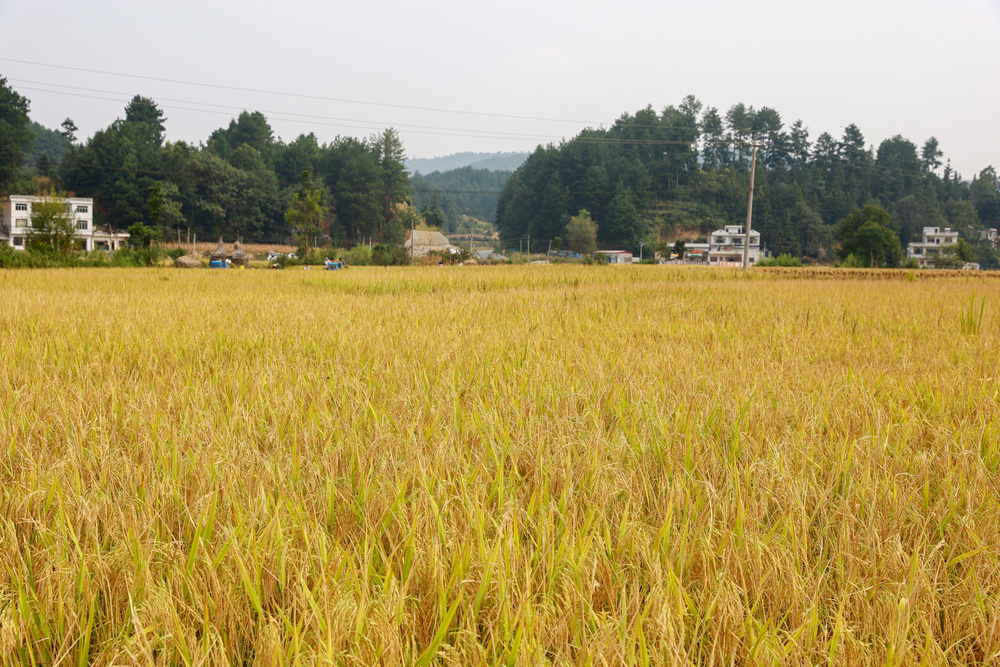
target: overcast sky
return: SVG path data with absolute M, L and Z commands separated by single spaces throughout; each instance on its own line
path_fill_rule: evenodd
M 389 0 L 278 3 L 255 0 L 89 0 L 0 0 L 0 75 L 31 101 L 31 118 L 53 129 L 70 116 L 84 138 L 122 116 L 125 103 L 135 93 L 155 99 L 165 111 L 168 139 L 200 143 L 242 109 L 264 111 L 277 135 L 287 141 L 312 130 L 322 142 L 340 135 L 366 136 L 389 126 L 399 129 L 409 157 L 433 157 L 461 151 L 523 151 L 574 135 L 586 126 L 610 125 L 619 115 L 651 105 L 658 111 L 690 94 L 723 112 L 735 103 L 776 108 L 787 125 L 802 118 L 813 140 L 825 130 L 839 137 L 845 125 L 857 123 L 870 145 L 898 133 L 918 144 L 934 134 L 951 163 L 967 177 L 990 164 L 1000 167 L 1000 0 L 845 0 L 821 3 L 798 0 L 620 1 L 616 2 L 524 0 L 486 3 L 453 0 L 413 2 Z

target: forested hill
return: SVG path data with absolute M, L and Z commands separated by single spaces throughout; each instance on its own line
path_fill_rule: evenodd
M 835 243 L 835 225 L 855 209 L 875 202 L 890 211 L 892 227 L 903 245 L 920 235 L 922 226 L 950 226 L 974 242 L 978 228 L 1000 226 L 1000 183 L 992 166 L 966 180 L 951 168 L 933 136 L 919 146 L 899 135 L 880 141 L 877 148 L 869 146 L 860 128 L 850 123 L 839 138 L 825 132 L 812 139 L 802 120 L 786 125 L 777 110 L 736 104 L 724 114 L 690 96 L 658 113 L 651 107 L 622 116 L 609 129 L 588 129 L 563 144 L 537 148 L 508 181 L 498 203 L 497 225 L 504 238 L 550 239 L 561 235 L 569 217 L 586 208 L 598 224 L 598 242 L 626 247 L 670 238 L 681 230 L 694 230 L 703 234 L 723 225 L 745 221 L 753 132 L 757 132 L 762 143 L 757 159 L 754 225 L 772 252 L 814 257 L 824 257 Z
M 436 172 L 426 175 L 414 174 L 410 180 L 412 190 L 411 197 L 412 203 L 419 208 L 427 206 L 440 208 L 445 219 L 446 232 L 455 232 L 462 214 L 490 222 L 495 222 L 498 195 L 511 175 L 511 171 L 494 171 L 465 167 L 448 171 Z
M 462 152 L 446 156 L 434 158 L 411 158 L 406 161 L 406 167 L 412 174 L 430 174 L 436 171 L 443 172 L 468 167 L 475 169 L 494 171 L 512 171 L 516 169 L 522 164 L 529 154 L 524 152 L 508 152 L 486 153 Z
M 65 157 L 70 152 L 71 143 L 64 134 L 56 130 L 49 129 L 36 122 L 31 122 L 29 127 L 34 136 L 30 149 L 23 157 L 24 162 L 28 167 L 35 168 L 43 173 L 47 173 L 60 165 Z

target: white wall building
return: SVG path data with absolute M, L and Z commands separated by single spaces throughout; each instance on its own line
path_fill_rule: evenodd
M 923 227 L 922 241 L 915 241 L 908 244 L 906 257 L 916 259 L 921 268 L 933 268 L 937 257 L 943 248 L 956 244 L 959 238 L 959 233 L 948 228 L 942 229 L 938 227 Z
M 603 255 L 609 264 L 619 264 L 621 265 L 633 263 L 633 253 L 621 250 L 599 250 L 594 254 Z
M 128 234 L 120 232 L 107 232 L 95 230 L 93 219 L 93 198 L 63 198 L 69 216 L 75 228 L 75 233 L 82 249 L 89 251 L 97 249 L 116 250 L 128 244 Z M 30 234 L 32 208 L 35 203 L 45 201 L 45 197 L 22 195 L 10 195 L 3 203 L 2 217 L 0 217 L 0 241 L 18 250 L 25 250 L 27 243 L 27 238 Z
M 709 265 L 720 266 L 742 266 L 744 249 L 746 238 L 743 225 L 727 225 L 722 229 L 714 231 L 709 237 L 708 260 Z M 755 264 L 760 260 L 764 252 L 760 242 L 760 233 L 751 229 L 749 244 L 749 264 Z

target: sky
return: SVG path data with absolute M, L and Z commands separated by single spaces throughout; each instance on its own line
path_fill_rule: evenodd
M 526 0 L 486 3 L 451 0 L 387 0 L 274 3 L 257 0 L 89 0 L 0 0 L 0 76 L 31 102 L 31 119 L 53 129 L 70 116 L 85 138 L 123 116 L 125 104 L 135 93 L 154 99 L 165 111 L 168 140 L 200 143 L 244 109 L 262 111 L 283 141 L 312 131 L 322 143 L 344 135 L 366 137 L 392 126 L 400 132 L 408 157 L 434 157 L 459 152 L 532 151 L 536 145 L 569 139 L 586 127 L 608 126 L 623 114 L 650 106 L 659 111 L 690 94 L 723 113 L 735 103 L 776 108 L 787 126 L 801 118 L 813 141 L 823 131 L 839 137 L 847 124 L 858 124 L 870 146 L 899 133 L 920 146 L 933 134 L 956 169 L 966 177 L 1000 161 L 1000 0 L 849 0 L 807 3 L 800 0 L 596 1 Z

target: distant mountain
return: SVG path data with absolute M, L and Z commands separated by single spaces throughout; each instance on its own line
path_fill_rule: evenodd
M 406 161 L 406 167 L 412 174 L 429 174 L 435 172 L 443 172 L 466 167 L 494 171 L 515 171 L 527 158 L 530 154 L 526 152 L 507 152 L 485 153 L 462 152 L 450 155 L 434 158 L 414 158 Z

